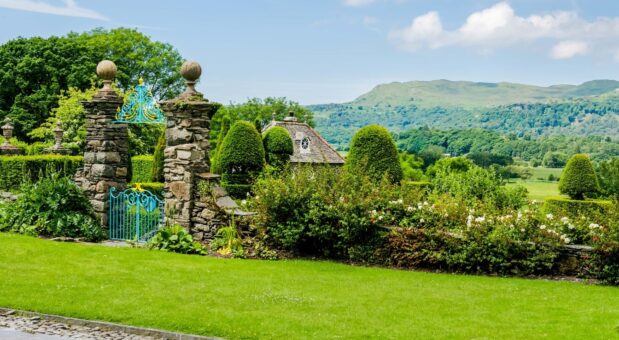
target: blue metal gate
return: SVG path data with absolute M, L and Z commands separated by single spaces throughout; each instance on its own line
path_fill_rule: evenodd
M 134 188 L 119 191 L 115 188 L 111 188 L 109 192 L 109 213 L 108 218 L 109 234 L 109 238 L 113 240 L 128 240 L 140 242 L 145 242 L 155 235 L 158 229 L 163 225 L 164 213 L 164 201 L 155 195 L 148 191 Z

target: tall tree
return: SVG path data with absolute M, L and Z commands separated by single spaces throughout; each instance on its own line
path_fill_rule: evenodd
M 172 97 L 180 92 L 183 82 L 178 70 L 182 61 L 180 54 L 169 44 L 152 41 L 146 36 L 134 29 L 120 28 L 111 30 L 98 29 L 84 33 L 73 33 L 60 37 L 53 36 L 49 38 L 17 38 L 0 46 L 0 118 L 11 115 L 16 127 L 15 136 L 28 141 L 32 138 L 26 134 L 46 121 L 53 108 L 57 107 L 61 92 L 73 88 L 78 91 L 88 90 L 96 80 L 94 69 L 101 59 L 112 59 L 118 66 L 117 82 L 120 90 L 126 90 L 137 84 L 138 78 L 143 77 L 147 85 L 152 87 L 153 96 L 164 99 Z

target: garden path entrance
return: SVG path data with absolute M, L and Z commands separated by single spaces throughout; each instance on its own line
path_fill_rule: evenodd
M 134 188 L 130 188 L 122 191 L 115 187 L 109 189 L 108 235 L 111 240 L 127 240 L 141 242 L 145 242 L 154 236 L 164 223 L 164 200 L 148 190 L 144 190 L 138 185 Z M 144 85 L 144 81 L 140 78 L 138 85 L 130 92 L 122 108 L 117 113 L 115 119 L 112 123 L 117 124 L 165 124 L 166 120 L 164 115 L 149 89 Z

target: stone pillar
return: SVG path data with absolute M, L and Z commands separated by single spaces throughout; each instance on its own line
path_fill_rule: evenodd
M 120 190 L 124 190 L 128 184 L 126 179 L 130 160 L 128 149 L 128 132 L 126 124 L 113 124 L 117 111 L 123 104 L 123 99 L 110 87 L 116 73 L 116 66 L 113 62 L 105 60 L 97 64 L 97 74 L 103 80 L 104 86 L 98 91 L 90 102 L 83 102 L 85 113 L 87 134 L 84 156 L 84 167 L 78 171 L 75 181 L 84 191 L 92 203 L 96 213 L 100 216 L 102 225 L 107 229 L 108 223 L 109 191 L 110 187 L 115 187 Z
M 167 118 L 166 137 L 166 147 L 164 153 L 164 169 L 165 187 L 164 191 L 165 203 L 165 218 L 167 224 L 178 224 L 192 232 L 194 209 L 199 198 L 198 187 L 197 183 L 199 176 L 209 172 L 210 167 L 209 160 L 209 142 L 210 120 L 220 105 L 211 103 L 195 90 L 195 84 L 201 73 L 201 67 L 197 62 L 187 61 L 182 65 L 181 72 L 186 81 L 187 87 L 184 93 L 172 100 L 162 102 L 161 106 Z

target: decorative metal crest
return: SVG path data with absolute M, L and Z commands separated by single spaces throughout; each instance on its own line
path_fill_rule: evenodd
M 140 78 L 139 83 L 129 94 L 126 102 L 123 107 L 118 109 L 114 123 L 126 123 L 149 124 L 164 124 L 166 120 L 164 115 L 149 89 L 145 86 L 142 78 Z

